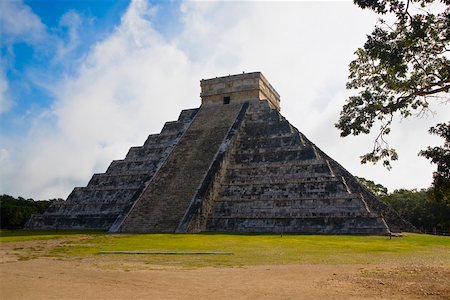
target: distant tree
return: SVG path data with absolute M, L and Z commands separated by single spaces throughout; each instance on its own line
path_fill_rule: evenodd
M 368 189 L 374 194 L 379 197 L 386 196 L 388 192 L 388 189 L 382 185 L 381 184 L 377 184 L 373 181 L 366 179 L 362 177 L 356 177 L 359 183 L 363 185 Z
M 425 190 L 411 190 L 401 189 L 382 197 L 382 200 L 399 213 L 399 215 L 413 224 L 416 228 L 428 231 L 431 231 L 435 229 L 444 229 L 448 230 L 450 226 L 450 207 L 444 204 L 435 202 L 429 200 L 428 195 L 429 191 Z
M 0 221 L 2 229 L 18 229 L 23 227 L 28 219 L 35 213 L 43 213 L 53 201 L 61 200 L 59 199 L 55 199 L 44 201 L 35 201 L 32 199 L 25 199 L 21 197 L 15 198 L 11 196 L 7 195 L 0 195 Z
M 335 124 L 343 136 L 365 134 L 369 133 L 375 124 L 379 124 L 380 128 L 371 151 L 361 156 L 361 163 L 382 161 L 383 165 L 390 169 L 390 162 L 398 158 L 396 151 L 385 141 L 385 136 L 389 134 L 394 116 L 399 115 L 404 118 L 414 116 L 421 116 L 429 111 L 429 102 L 433 101 L 448 104 L 450 84 L 450 65 L 449 61 L 450 49 L 450 0 L 435 1 L 431 0 L 354 0 L 355 4 L 364 9 L 370 9 L 380 15 L 392 15 L 396 21 L 392 24 L 380 19 L 373 32 L 368 36 L 364 46 L 355 52 L 357 58 L 349 64 L 350 73 L 347 88 L 355 91 L 356 95 L 349 97 L 341 112 L 339 121 Z M 423 156 L 434 159 L 435 163 L 440 156 L 429 156 L 429 152 Z
M 445 204 L 450 207 L 450 123 L 447 124 L 443 123 L 437 125 L 429 130 L 430 134 L 435 134 L 442 137 L 445 141 L 443 146 L 429 147 L 425 150 L 420 152 L 420 155 L 425 157 L 431 160 L 431 162 L 437 164 L 437 171 L 433 175 L 433 187 L 431 191 L 432 199 Z

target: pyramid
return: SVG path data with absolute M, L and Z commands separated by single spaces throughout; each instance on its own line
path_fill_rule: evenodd
M 143 146 L 131 148 L 124 159 L 112 161 L 105 173 L 93 175 L 87 186 L 74 188 L 67 200 L 55 203 L 42 215 L 34 215 L 25 226 L 30 229 L 94 229 L 115 232 L 154 232 L 179 233 L 209 231 L 216 232 L 273 233 L 334 234 L 387 234 L 393 231 L 404 231 L 413 230 L 412 226 L 400 218 L 396 213 L 358 182 L 352 175 L 309 140 L 280 114 L 280 96 L 260 72 L 255 72 L 210 79 L 201 81 L 201 106 L 196 109 L 183 110 L 177 121 L 165 123 L 161 133 L 149 135 Z

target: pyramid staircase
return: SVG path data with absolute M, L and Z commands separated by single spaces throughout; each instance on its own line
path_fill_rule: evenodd
M 215 156 L 224 142 L 227 134 L 237 119 L 240 112 L 245 106 L 241 103 L 225 105 L 205 105 L 200 108 L 190 127 L 184 134 L 177 146 L 167 159 L 155 178 L 149 185 L 141 197 L 134 205 L 118 230 L 122 232 L 175 232 L 189 206 L 193 200 L 207 173 Z

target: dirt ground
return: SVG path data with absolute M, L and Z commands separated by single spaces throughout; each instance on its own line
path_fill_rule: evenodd
M 49 241 L 27 242 L 27 247 L 22 243 L 9 243 L 2 245 L 0 269 L 0 299 L 7 299 L 377 299 L 450 299 L 450 268 L 442 266 L 425 267 L 419 265 L 397 266 L 377 264 L 365 265 L 330 265 L 324 264 L 233 267 L 187 269 L 147 265 L 138 262 L 125 266 L 117 267 L 117 261 L 108 261 L 109 257 L 77 259 L 60 259 L 52 257 L 45 257 L 45 251 L 60 241 Z

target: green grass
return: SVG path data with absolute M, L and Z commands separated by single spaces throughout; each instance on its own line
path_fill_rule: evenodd
M 413 234 L 408 234 L 403 237 L 388 238 L 383 236 L 301 235 L 252 235 L 226 234 L 126 234 L 116 235 L 101 233 L 89 233 L 83 232 L 85 238 L 78 241 L 67 242 L 50 250 L 49 255 L 65 258 L 86 258 L 98 260 L 107 260 L 123 263 L 143 263 L 147 265 L 158 265 L 190 267 L 219 266 L 270 265 L 279 264 L 353 264 L 390 263 L 405 263 L 442 265 L 450 266 L 450 237 Z M 98 254 L 99 251 L 139 251 L 205 251 L 233 252 L 233 255 L 172 255 Z M 1 236 L 0 241 L 8 241 L 12 238 L 28 239 L 68 237 L 79 235 L 80 233 L 63 232 L 58 234 L 52 232 L 47 235 L 41 232 L 41 235 Z

